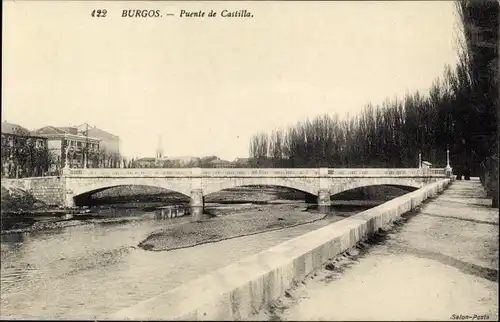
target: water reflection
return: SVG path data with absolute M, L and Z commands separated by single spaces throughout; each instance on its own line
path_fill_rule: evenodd
M 135 247 L 152 233 L 166 227 L 191 221 L 189 216 L 167 219 L 160 219 L 153 213 L 145 215 L 135 215 L 128 213 L 121 218 L 116 218 L 112 221 L 102 220 L 90 224 L 26 233 L 16 233 L 1 235 L 1 318 L 48 319 L 104 319 L 106 315 L 163 292 L 213 270 L 230 264 L 239 259 L 328 224 L 328 220 L 287 229 L 169 252 L 148 252 Z

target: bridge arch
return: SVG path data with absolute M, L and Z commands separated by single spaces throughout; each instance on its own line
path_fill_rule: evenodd
M 340 183 L 336 183 L 332 184 L 329 190 L 331 196 L 347 191 L 354 189 L 359 188 L 374 186 L 394 186 L 407 187 L 417 189 L 423 187 L 426 183 L 410 178 L 366 178 L 364 179 L 354 180 L 347 182 Z
M 259 178 L 252 177 L 250 178 L 231 178 L 218 181 L 208 179 L 203 189 L 203 195 L 205 196 L 222 190 L 244 186 L 272 186 L 289 188 L 317 196 L 319 187 L 317 181 L 305 178 L 265 178 L 267 177 Z
M 80 196 L 85 195 L 89 196 L 100 191 L 106 190 L 114 187 L 127 185 L 136 186 L 146 186 L 162 188 L 168 190 L 182 194 L 189 197 L 191 193 L 191 185 L 179 180 L 172 180 L 172 178 L 165 179 L 159 178 L 99 178 L 101 179 L 74 180 L 76 181 L 70 180 L 68 186 L 72 191 L 73 199 Z

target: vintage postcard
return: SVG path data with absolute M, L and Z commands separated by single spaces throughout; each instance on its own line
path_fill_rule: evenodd
M 146 1 L 4 0 L 3 5 L 2 63 L 1 230 L 0 318 L 6 320 L 380 320 L 498 320 L 498 65 L 499 1 Z

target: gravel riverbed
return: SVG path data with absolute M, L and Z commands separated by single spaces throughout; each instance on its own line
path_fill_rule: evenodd
M 313 213 L 306 211 L 305 205 L 282 204 L 280 205 L 264 205 L 247 209 L 240 209 L 236 213 L 232 210 L 232 215 L 221 214 L 216 217 L 205 220 L 201 222 L 190 222 L 168 227 L 152 234 L 138 245 L 143 249 L 154 251 L 165 251 L 193 246 L 239 237 L 275 230 L 287 228 L 313 222 L 324 218 L 328 214 L 320 213 Z

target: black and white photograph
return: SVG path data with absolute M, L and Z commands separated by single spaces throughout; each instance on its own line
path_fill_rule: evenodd
M 414 1 L 247 1 L 3 0 L 2 27 L 0 320 L 103 320 L 390 321 L 498 321 L 499 291 L 499 64 L 500 0 Z

